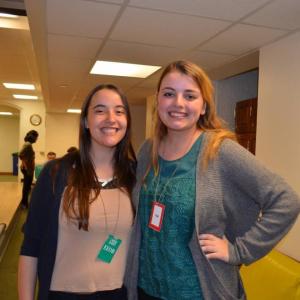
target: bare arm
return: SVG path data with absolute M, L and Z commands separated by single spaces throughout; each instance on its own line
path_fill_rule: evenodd
M 18 286 L 19 300 L 34 300 L 36 283 L 37 273 L 37 263 L 38 259 L 35 257 L 25 256 L 21 255 L 19 259 L 18 274 Z

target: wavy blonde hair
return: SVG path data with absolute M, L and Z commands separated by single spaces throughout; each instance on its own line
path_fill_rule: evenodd
M 205 168 L 210 160 L 214 159 L 216 156 L 221 143 L 225 138 L 236 139 L 235 134 L 227 129 L 226 128 L 223 121 L 217 116 L 214 100 L 214 89 L 211 81 L 207 74 L 197 65 L 189 61 L 181 60 L 170 63 L 164 70 L 158 82 L 157 89 L 157 94 L 159 93 L 162 81 L 166 75 L 172 72 L 178 72 L 192 78 L 197 84 L 202 94 L 205 107 L 205 114 L 200 116 L 197 125 L 198 128 L 206 132 L 213 132 L 209 139 L 207 146 L 204 152 L 204 156 L 202 162 L 202 166 Z M 158 148 L 161 141 L 167 134 L 167 128 L 163 123 L 160 118 L 156 107 L 155 106 L 154 119 L 155 125 L 152 140 L 152 155 L 151 164 L 148 168 L 146 175 L 147 175 L 152 165 L 156 176 L 159 170 L 158 161 Z

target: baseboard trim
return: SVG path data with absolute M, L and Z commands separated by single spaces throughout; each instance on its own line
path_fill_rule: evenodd
M 11 172 L 0 172 L 0 175 L 13 175 L 13 173 Z

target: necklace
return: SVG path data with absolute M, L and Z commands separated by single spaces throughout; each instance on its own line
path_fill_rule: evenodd
M 114 179 L 113 177 L 106 179 L 98 178 L 98 182 L 100 183 L 101 187 L 104 187 Z
M 162 197 L 165 192 L 166 188 L 169 184 L 172 179 L 173 179 L 180 164 L 179 160 L 181 159 L 179 158 L 176 163 L 175 167 L 172 173 L 167 179 L 166 183 L 163 185 L 162 190 L 158 198 L 158 200 L 157 198 L 157 194 L 158 188 L 160 182 L 161 172 L 161 168 L 159 168 L 158 176 L 154 194 L 154 199 L 156 199 L 159 203 Z M 195 132 L 192 136 L 191 141 L 188 143 L 186 148 L 182 157 L 187 153 L 193 142 L 195 134 L 198 132 L 196 130 Z M 200 132 L 200 135 L 197 137 L 198 139 L 201 134 Z M 164 148 L 163 155 L 165 151 L 165 149 Z
M 107 214 L 105 204 L 100 190 L 100 197 L 103 208 L 105 220 L 105 233 L 108 234 L 108 225 Z M 119 220 L 120 204 L 120 191 L 118 188 L 118 203 L 117 216 L 116 221 L 112 232 L 113 236 L 116 232 L 116 231 L 118 224 Z
M 172 173 L 170 176 L 166 178 L 166 183 L 162 186 L 160 194 L 157 200 L 157 196 L 158 188 L 160 182 L 161 172 L 161 168 L 159 168 L 159 172 L 158 174 L 157 181 L 154 193 L 154 199 L 152 202 L 152 206 L 149 220 L 148 227 L 158 232 L 160 232 L 162 227 L 162 223 L 166 206 L 165 205 L 161 203 L 161 199 L 165 192 L 166 188 L 174 177 L 180 164 L 179 159 L 178 160 Z M 191 138 L 191 141 L 188 143 L 186 148 L 182 157 L 187 153 L 192 144 L 193 143 L 195 134 L 198 131 L 195 131 Z
M 111 262 L 119 247 L 122 241 L 122 240 L 117 238 L 114 236 L 117 229 L 118 224 L 119 220 L 120 204 L 120 190 L 118 187 L 118 203 L 117 218 L 113 229 L 112 234 L 108 234 L 108 226 L 107 215 L 104 201 L 100 190 L 100 198 L 102 203 L 105 219 L 105 229 L 106 235 L 108 235 L 107 239 L 105 240 L 97 256 L 98 259 L 106 263 L 110 263 Z

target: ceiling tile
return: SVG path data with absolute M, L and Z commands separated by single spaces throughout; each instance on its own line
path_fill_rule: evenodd
M 110 38 L 114 40 L 136 42 L 141 42 L 152 45 L 175 47 L 181 49 L 188 49 L 196 46 L 225 28 L 230 24 L 229 22 L 214 20 L 191 16 L 187 17 L 183 15 L 173 14 L 163 12 L 146 10 L 134 8 L 127 8 L 117 24 L 110 37 Z
M 75 81 L 82 81 L 82 78 L 85 78 L 89 72 L 92 64 L 91 60 L 84 59 L 77 59 L 54 57 L 49 57 L 49 69 L 50 79 L 52 78 L 55 83 L 58 84 L 71 83 Z
M 24 55 L 1 55 L 0 58 L 0 82 L 15 82 L 28 83 L 32 83 L 32 75 L 28 66 L 26 58 Z
M 159 70 L 152 75 L 150 77 L 143 80 L 138 84 L 138 87 L 146 88 L 151 89 L 155 91 L 159 80 L 162 73 L 164 69 L 165 68 L 163 68 Z
M 64 103 L 64 104 L 67 109 L 68 105 L 67 105 L 70 100 L 75 95 L 76 91 L 76 87 L 74 86 L 70 86 L 62 89 L 58 87 L 56 87 L 52 85 L 50 91 L 50 95 L 51 103 L 61 102 Z
M 202 68 L 206 70 L 209 70 L 213 68 L 221 66 L 235 59 L 238 56 L 222 54 L 212 52 L 204 51 L 192 51 L 187 58 L 197 64 Z
M 84 100 L 92 89 L 99 84 L 106 84 L 108 83 L 113 84 L 117 86 L 127 95 L 129 91 L 139 89 L 137 86 L 141 79 L 137 78 L 120 77 L 116 76 L 89 75 L 87 80 L 85 80 L 80 89 L 74 98 L 71 104 L 70 103 L 71 106 L 76 108 L 80 108 Z M 141 98 L 144 95 L 140 95 Z M 128 100 L 130 101 L 129 97 Z
M 290 31 L 300 29 L 300 0 L 294 0 L 162 0 L 45 0 L 33 1 L 26 1 L 31 30 L 0 29 L 0 82 L 7 81 L 33 83 L 37 86 L 36 94 L 41 96 L 41 84 L 45 94 L 44 98 L 47 103 L 47 111 L 63 111 L 71 105 L 81 105 L 89 91 L 100 83 L 112 83 L 123 89 L 132 103 L 143 103 L 146 97 L 154 94 L 162 69 L 145 79 L 92 75 L 88 74 L 96 57 L 100 59 L 166 66 L 171 61 L 179 59 L 190 59 L 213 74 L 221 74 L 223 78 L 230 75 L 222 66 L 228 63 L 240 72 L 249 69 L 249 64 L 240 63 L 241 57 L 287 35 Z M 0 103 L 11 97 L 12 91 L 0 87 Z
M 244 21 L 251 24 L 261 25 L 284 29 L 294 30 L 300 28 L 300 0 L 278 0 L 271 3 L 246 19 Z
M 165 1 L 157 0 L 148 1 L 142 0 L 130 0 L 129 5 L 146 8 L 157 9 L 171 12 L 175 12 L 185 14 L 195 15 L 204 17 L 219 18 L 225 20 L 229 20 L 234 21 L 239 19 L 254 10 L 261 6 L 270 0 L 253 0 L 249 1 L 241 0 L 221 0 L 200 0 L 202 1 L 188 0 L 183 1 L 181 0 L 163 0 Z
M 236 55 L 241 55 L 257 48 L 263 45 L 273 41 L 287 33 L 286 31 L 271 29 L 267 28 L 248 25 L 241 24 L 237 24 L 228 30 L 219 35 L 199 48 L 198 50 L 205 50 L 214 52 L 218 53 Z
M 100 38 L 104 37 L 109 29 L 120 8 L 121 7 L 115 4 L 111 4 L 78 0 L 47 0 L 47 15 L 48 33 L 52 33 Z
M 1 43 L 0 51 L 0 55 L 10 54 L 9 55 L 15 54 L 19 55 L 24 53 L 24 48 L 25 42 L 23 38 L 24 37 L 23 32 L 22 30 L 0 28 L 0 45 Z
M 101 44 L 103 40 L 99 39 L 95 39 L 82 37 L 69 36 L 61 35 L 48 34 L 48 56 L 60 56 L 61 58 L 65 57 L 74 58 L 83 58 L 94 59 Z
M 99 55 L 98 59 L 112 61 L 116 61 L 134 63 L 142 64 L 159 65 L 164 65 L 169 62 L 175 59 L 180 55 L 181 51 L 175 48 L 167 47 L 155 47 L 150 45 L 146 45 L 139 43 L 133 43 L 113 41 L 109 40 L 104 47 Z
M 89 74 L 76 96 L 77 99 L 84 99 L 93 88 L 100 84 L 112 84 L 117 86 L 125 92 L 128 89 L 136 85 L 137 85 L 140 80 L 139 78 L 135 78 L 123 77 L 115 76 L 93 75 Z

